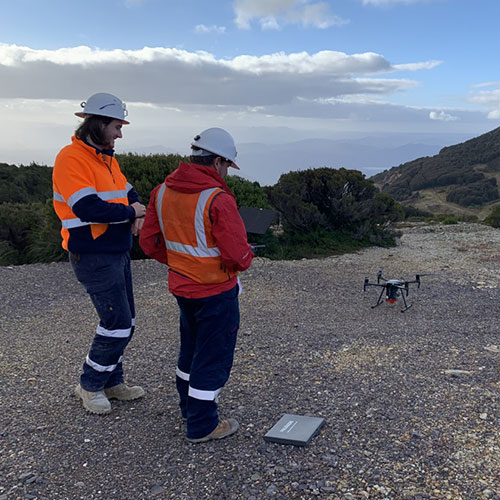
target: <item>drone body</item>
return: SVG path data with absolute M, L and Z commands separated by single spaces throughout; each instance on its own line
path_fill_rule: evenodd
M 381 291 L 376 304 L 372 306 L 372 309 L 381 304 L 384 300 L 389 303 L 392 304 L 396 303 L 400 295 L 402 298 L 404 303 L 404 307 L 400 312 L 404 312 L 412 306 L 407 304 L 406 299 L 409 293 L 409 285 L 413 283 L 417 284 L 418 288 L 420 288 L 420 275 L 416 275 L 415 280 L 409 281 L 398 279 L 393 279 L 387 280 L 382 275 L 382 270 L 379 270 L 377 274 L 377 283 L 370 283 L 368 278 L 366 276 L 364 283 L 364 292 L 370 286 L 380 287 Z M 383 297 L 385 292 L 385 297 Z

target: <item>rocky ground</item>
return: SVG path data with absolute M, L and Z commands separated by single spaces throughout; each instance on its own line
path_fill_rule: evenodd
M 131 403 L 113 402 L 113 412 L 105 417 L 86 414 L 72 392 L 98 320 L 86 295 L 66 263 L 0 268 L 0 499 L 95 499 L 114 500 L 157 499 L 387 499 L 444 499 L 455 500 L 500 499 L 500 441 L 499 437 L 500 339 L 498 331 L 500 262 L 500 231 L 477 225 L 462 224 L 447 226 L 412 226 L 405 228 L 397 248 L 373 248 L 354 254 L 312 261 L 276 262 L 260 259 L 243 276 L 240 334 L 232 376 L 221 394 L 220 413 L 237 418 L 241 425 L 239 433 L 225 440 L 194 445 L 184 439 L 184 425 L 178 411 L 174 380 L 178 344 L 176 304 L 167 291 L 164 267 L 152 261 L 133 262 L 138 314 L 136 336 L 126 352 L 125 364 L 129 381 L 146 387 L 147 397 Z M 297 447 L 264 442 L 263 435 L 285 412 L 324 417 L 327 423 L 307 447 Z M 376 288 L 363 292 L 363 278 L 374 279 L 381 266 L 386 277 L 413 279 L 416 273 L 423 273 L 421 289 L 411 288 L 408 300 L 414 307 L 401 314 L 402 302 L 370 309 L 379 296 Z

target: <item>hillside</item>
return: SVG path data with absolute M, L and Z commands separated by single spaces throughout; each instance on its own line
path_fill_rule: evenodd
M 491 210 L 491 206 L 500 203 L 498 184 L 500 180 L 500 127 L 490 132 L 456 145 L 443 148 L 437 155 L 419 158 L 377 174 L 371 178 L 380 189 L 405 204 L 436 213 L 474 214 L 482 218 Z

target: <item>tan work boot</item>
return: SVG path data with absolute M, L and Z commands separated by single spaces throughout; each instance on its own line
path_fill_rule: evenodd
M 113 387 L 104 389 L 104 392 L 108 399 L 115 399 L 125 401 L 138 399 L 146 394 L 143 388 L 139 386 L 135 386 L 129 387 L 124 382 Z
M 216 428 L 209 434 L 201 438 L 187 438 L 187 440 L 193 443 L 197 443 L 204 442 L 211 440 L 221 439 L 234 434 L 238 430 L 239 426 L 238 422 L 234 419 L 231 418 L 220 421 Z
M 75 389 L 75 394 L 82 399 L 83 405 L 85 409 L 92 413 L 99 414 L 105 414 L 111 412 L 111 405 L 109 401 L 103 391 L 92 392 L 84 390 L 79 383 Z

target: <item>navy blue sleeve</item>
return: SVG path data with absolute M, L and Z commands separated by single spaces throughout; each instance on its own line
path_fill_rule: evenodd
M 104 223 L 119 222 L 130 220 L 133 221 L 135 218 L 135 211 L 133 207 L 120 203 L 113 203 L 102 200 L 95 194 L 94 194 L 83 197 L 73 205 L 72 209 L 76 216 L 84 222 Z
M 141 202 L 138 194 L 134 188 L 132 186 L 127 193 L 127 196 L 130 204 L 137 202 Z

